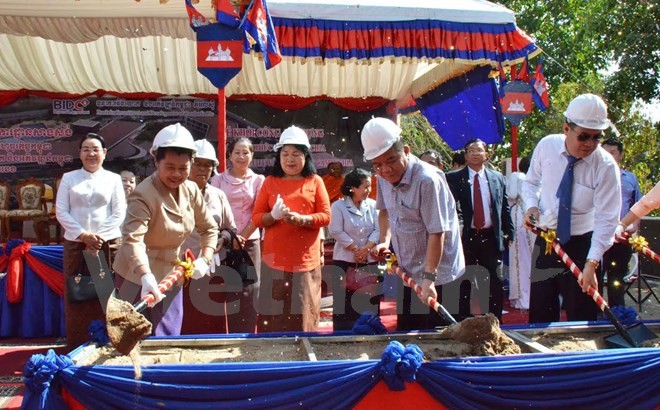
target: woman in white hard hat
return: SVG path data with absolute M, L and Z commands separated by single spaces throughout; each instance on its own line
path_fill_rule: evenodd
M 82 168 L 64 174 L 58 188 L 56 202 L 56 218 L 64 230 L 64 242 L 63 271 L 65 279 L 81 274 L 90 275 L 83 261 L 83 249 L 103 250 L 108 263 L 112 263 L 117 244 L 121 236 L 120 227 L 126 211 L 126 202 L 120 176 L 104 169 L 103 164 L 107 152 L 104 139 L 98 134 L 88 133 L 80 143 L 79 152 Z M 89 340 L 87 329 L 92 320 L 104 320 L 104 314 L 97 299 L 73 303 L 65 291 L 65 323 L 68 348 L 74 348 Z
M 194 158 L 189 179 L 197 184 L 204 197 L 207 211 L 212 215 L 220 232 L 216 249 L 211 265 L 211 273 L 215 273 L 216 266 L 220 264 L 220 251 L 229 245 L 231 240 L 230 230 L 235 232 L 236 228 L 233 215 L 227 198 L 224 192 L 210 184 L 210 178 L 215 172 L 218 162 L 215 150 L 210 142 L 203 139 L 195 141 L 197 151 Z M 184 308 L 197 308 L 199 313 L 195 313 L 194 320 L 186 320 L 183 326 L 183 333 L 226 333 L 224 311 L 214 311 L 214 304 L 224 302 L 224 300 L 211 299 L 209 293 L 209 283 L 213 279 L 209 276 L 188 285 L 188 291 L 192 304 L 186 304 Z M 185 250 L 190 249 L 196 256 L 200 250 L 200 236 L 196 228 L 186 240 L 181 248 L 182 258 Z M 200 306 L 204 303 L 210 303 L 208 307 Z M 224 292 L 221 297 L 224 299 Z
M 259 332 L 286 331 L 315 331 L 319 325 L 321 293 L 321 268 L 320 229 L 330 223 L 330 203 L 323 181 L 316 173 L 307 136 L 302 129 L 292 126 L 283 131 L 278 142 L 273 146 L 276 154 L 271 176 L 266 178 L 256 200 L 252 220 L 256 227 L 265 227 L 262 255 L 261 282 L 258 307 L 259 319 L 258 328 Z
M 128 209 L 122 229 L 122 244 L 117 254 L 113 267 L 118 276 L 117 283 L 122 299 L 135 301 L 151 292 L 156 300 L 144 314 L 153 323 L 154 335 L 180 335 L 183 316 L 183 295 L 179 286 L 172 287 L 163 303 L 158 303 L 165 297 L 157 287 L 158 282 L 171 272 L 181 253 L 181 246 L 195 228 L 200 236 L 201 257 L 194 261 L 193 279 L 199 279 L 209 273 L 209 265 L 216 248 L 218 237 L 218 228 L 212 216 L 206 209 L 203 195 L 195 183 L 188 180 L 196 147 L 189 131 L 178 123 L 163 128 L 156 136 L 150 151 L 155 161 L 156 171 L 137 186 L 128 199 Z
M 226 171 L 215 176 L 211 180 L 211 185 L 220 188 L 227 196 L 236 223 L 239 240 L 243 241 L 243 247 L 247 251 L 254 266 L 254 283 L 245 283 L 242 291 L 226 295 L 228 302 L 234 300 L 241 305 L 236 313 L 228 313 L 227 320 L 229 333 L 241 333 L 254 332 L 257 322 L 257 315 L 255 304 L 259 289 L 261 264 L 260 232 L 251 220 L 256 198 L 265 178 L 263 175 L 257 174 L 250 169 L 254 153 L 253 145 L 248 138 L 241 137 L 233 140 L 229 145 L 227 152 L 230 166 Z

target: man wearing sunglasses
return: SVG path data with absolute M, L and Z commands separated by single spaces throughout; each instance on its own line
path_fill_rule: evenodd
M 612 244 L 613 233 L 617 225 L 621 206 L 621 192 L 619 168 L 613 158 L 598 144 L 605 130 L 610 126 L 605 102 L 598 96 L 591 94 L 582 94 L 571 101 L 564 114 L 565 118 L 561 134 L 548 135 L 539 142 L 533 153 L 530 167 L 523 186 L 522 196 L 526 207 L 525 222 L 555 230 L 562 247 L 583 273 L 583 283 L 581 287 L 556 254 L 545 255 L 545 239 L 537 238 L 533 259 L 536 263 L 532 268 L 529 323 L 553 322 L 560 320 L 560 307 L 565 307 L 568 321 L 597 319 L 598 307 L 586 293 L 590 285 L 598 289 L 597 274 L 602 256 Z

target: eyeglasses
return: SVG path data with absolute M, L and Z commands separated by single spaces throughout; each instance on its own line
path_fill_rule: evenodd
M 604 136 L 603 132 L 600 132 L 594 135 L 591 135 L 583 132 L 577 136 L 578 141 L 582 142 L 591 141 L 597 142 L 601 140 Z
M 583 132 L 577 135 L 577 138 L 579 142 L 584 142 L 591 141 L 598 142 L 604 137 L 604 133 L 601 131 L 596 134 L 592 135 L 588 133 Z M 571 130 L 575 131 L 576 124 L 570 123 L 568 124 Z
M 100 148 L 95 148 L 83 147 L 82 149 L 81 147 L 81 152 L 86 154 L 93 153 L 98 154 L 102 152 L 102 149 Z

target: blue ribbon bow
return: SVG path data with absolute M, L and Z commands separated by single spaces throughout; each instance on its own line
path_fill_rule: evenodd
M 405 382 L 413 383 L 416 379 L 416 374 L 423 361 L 423 353 L 419 347 L 414 344 L 410 344 L 405 347 L 398 341 L 391 341 L 384 351 L 381 358 L 381 373 L 390 390 L 400 391 L 405 389 Z

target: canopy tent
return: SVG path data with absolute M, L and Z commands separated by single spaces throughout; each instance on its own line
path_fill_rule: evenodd
M 284 95 L 304 97 L 354 98 L 379 97 L 389 100 L 405 100 L 422 95 L 445 81 L 482 64 L 512 64 L 536 53 L 538 49 L 526 35 L 516 27 L 513 13 L 504 7 L 482 0 L 393 2 L 389 0 L 270 0 L 268 4 L 283 55 L 283 62 L 266 72 L 260 53 L 244 54 L 242 71 L 226 86 L 225 95 Z M 217 89 L 196 70 L 196 50 L 193 31 L 189 26 L 183 0 L 173 0 L 164 4 L 151 0 L 32 0 L 28 3 L 17 0 L 2 0 L 0 7 L 0 90 L 36 90 L 60 93 L 82 94 L 102 90 L 123 93 L 154 93 L 171 95 L 216 94 Z M 206 16 L 213 16 L 210 0 L 203 0 L 195 7 Z

